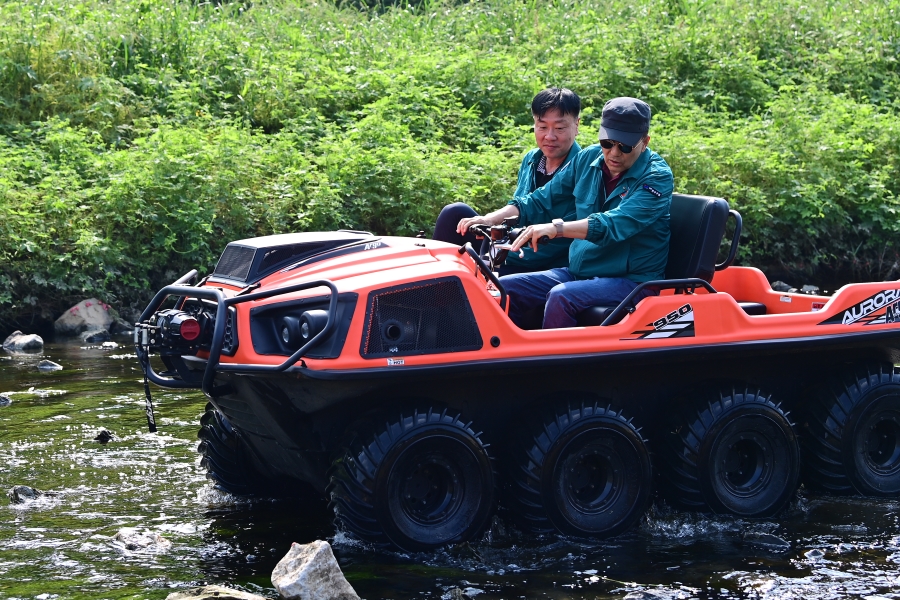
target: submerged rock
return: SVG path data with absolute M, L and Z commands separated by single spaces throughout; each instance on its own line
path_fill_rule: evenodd
M 98 441 L 102 444 L 106 444 L 114 437 L 112 433 L 105 429 L 101 429 L 98 433 L 94 439 L 94 441 Z
M 37 370 L 44 372 L 49 372 L 61 370 L 64 368 L 59 364 L 49 360 L 41 360 L 37 365 Z
M 172 593 L 167 596 L 165 600 L 266 600 L 264 597 L 257 595 L 216 585 L 210 585 Z
M 782 538 L 772 534 L 761 532 L 746 532 L 743 537 L 744 542 L 750 545 L 764 548 L 771 551 L 784 552 L 790 550 L 792 544 Z
M 804 555 L 807 559 L 815 561 L 824 558 L 825 554 L 822 550 L 814 548 L 804 553 Z
M 86 343 L 95 343 L 108 342 L 111 336 L 108 330 L 104 329 L 92 329 L 81 333 L 81 340 Z
M 7 495 L 11 504 L 22 504 L 43 495 L 43 492 L 32 487 L 21 485 L 16 485 L 7 492 Z
M 2 344 L 3 349 L 12 352 L 38 352 L 42 350 L 44 345 L 43 339 L 39 336 L 35 334 L 24 334 L 18 330 L 8 336 Z
M 171 542 L 167 540 L 157 533 L 149 530 L 143 530 L 136 528 L 123 528 L 113 536 L 113 540 L 123 545 L 126 550 L 164 550 L 171 547 Z
M 1 394 L 0 395 L 0 407 L 7 406 L 12 403 L 12 401 L 8 396 Z
M 450 589 L 441 596 L 441 600 L 472 600 L 477 596 L 485 592 L 480 589 L 472 587 L 467 587 L 463 589 L 458 587 L 455 587 Z
M 645 590 L 640 590 L 631 592 L 630 592 L 623 597 L 623 600 L 661 600 L 661 596 Z
M 293 543 L 289 552 L 281 559 L 272 572 L 271 581 L 278 592 L 284 599 L 321 600 L 359 600 L 358 596 L 343 574 L 334 556 L 330 545 L 326 541 L 317 540 L 308 544 Z

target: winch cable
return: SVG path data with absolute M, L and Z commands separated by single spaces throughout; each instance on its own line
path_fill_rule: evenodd
M 148 429 L 150 433 L 155 433 L 157 430 L 155 419 L 154 412 L 148 378 L 145 373 L 144 380 L 144 388 L 146 399 L 146 413 L 148 425 Z
M 144 373 L 145 409 L 149 433 L 157 433 L 157 429 L 149 384 L 149 380 L 147 374 L 150 359 L 149 352 L 145 353 L 141 349 L 136 348 L 140 364 Z

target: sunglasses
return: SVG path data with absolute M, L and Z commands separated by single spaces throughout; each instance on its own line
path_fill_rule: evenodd
M 637 145 L 628 145 L 617 142 L 610 140 L 599 140 L 599 144 L 600 144 L 602 148 L 607 150 L 611 149 L 615 146 L 618 146 L 619 150 L 624 154 L 630 154 L 634 149 Z

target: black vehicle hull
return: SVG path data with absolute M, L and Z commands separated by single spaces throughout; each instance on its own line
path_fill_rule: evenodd
M 257 456 L 259 470 L 269 476 L 304 481 L 323 493 L 327 485 L 327 469 L 347 441 L 343 437 L 351 424 L 408 407 L 440 406 L 458 410 L 496 448 L 505 447 L 509 434 L 526 421 L 565 403 L 608 403 L 619 408 L 641 428 L 652 450 L 672 422 L 672 417 L 680 402 L 689 402 L 695 390 L 749 386 L 763 391 L 790 410 L 801 414 L 812 390 L 828 375 L 864 361 L 900 362 L 900 332 L 882 332 L 795 340 L 783 340 L 594 355 L 564 356 L 398 369 L 382 368 L 359 371 L 315 371 L 297 367 L 285 373 L 248 375 L 219 373 L 215 382 L 220 394 L 211 400 L 241 434 Z

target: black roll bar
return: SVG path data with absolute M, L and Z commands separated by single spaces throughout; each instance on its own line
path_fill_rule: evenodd
M 700 278 L 688 278 L 684 279 L 656 280 L 642 283 L 637 286 L 604 320 L 600 326 L 605 326 L 615 324 L 623 317 L 625 312 L 632 312 L 634 308 L 634 298 L 641 292 L 647 289 L 658 291 L 665 289 L 674 289 L 691 293 L 699 287 L 703 287 L 710 293 L 717 293 L 710 283 Z
M 197 274 L 195 270 L 181 278 L 175 283 L 160 289 L 142 313 L 139 326 L 147 322 L 169 296 L 175 295 L 185 298 L 209 299 L 217 303 L 215 325 L 206 366 L 200 386 L 196 382 L 164 376 L 155 372 L 149 360 L 149 329 L 142 326 L 137 333 L 135 347 L 144 372 L 148 379 L 161 387 L 178 388 L 201 388 L 206 395 L 211 397 L 216 371 L 249 372 L 283 372 L 302 358 L 306 352 L 325 338 L 336 325 L 338 290 L 332 282 L 324 279 L 277 288 L 235 297 L 227 298 L 220 289 L 212 287 L 197 287 L 180 285 Z M 317 287 L 328 287 L 331 291 L 326 326 L 310 340 L 279 365 L 219 365 L 223 346 L 229 306 Z
M 732 264 L 736 256 L 739 243 L 739 239 L 742 231 L 742 218 L 739 212 L 733 209 L 729 209 L 729 215 L 735 219 L 735 228 L 731 242 L 729 253 L 726 259 L 721 263 L 715 265 L 715 271 L 719 271 L 723 270 Z
M 468 253 L 471 258 L 475 261 L 476 265 L 486 279 L 490 280 L 500 293 L 500 306 L 505 312 L 507 301 L 507 293 L 504 287 L 469 242 L 467 242 L 457 250 L 461 254 Z

